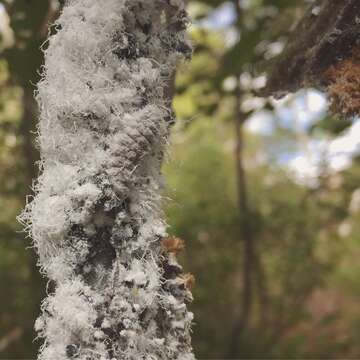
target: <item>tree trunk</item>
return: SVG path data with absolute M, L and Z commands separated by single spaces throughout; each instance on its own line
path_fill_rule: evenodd
M 229 357 L 234 358 L 239 354 L 242 340 L 242 336 L 248 325 L 253 302 L 253 286 L 256 254 L 255 245 L 255 240 L 253 234 L 251 222 L 251 217 L 248 198 L 247 180 L 244 165 L 244 141 L 243 126 L 246 119 L 245 115 L 241 112 L 241 105 L 242 97 L 239 76 L 237 76 L 236 100 L 235 123 L 235 129 L 236 143 L 235 154 L 237 181 L 238 204 L 240 216 L 240 233 L 243 244 L 243 258 L 242 281 L 242 295 L 240 303 L 240 313 L 234 324 L 231 334 L 230 342 Z
M 253 302 L 253 291 L 255 256 L 255 245 L 251 222 L 251 217 L 248 198 L 247 180 L 244 165 L 244 138 L 243 127 L 246 120 L 246 115 L 241 111 L 242 97 L 243 99 L 240 81 L 241 72 L 235 74 L 237 83 L 235 91 L 235 137 L 236 141 L 235 156 L 237 182 L 238 204 L 240 216 L 240 233 L 243 244 L 243 258 L 242 281 L 242 296 L 240 302 L 240 312 L 238 317 L 235 321 L 231 333 L 230 340 L 229 357 L 233 358 L 239 355 L 243 334 L 247 329 Z M 234 0 L 237 17 L 237 23 L 240 30 L 242 25 L 242 9 L 238 0 Z
M 187 279 L 172 253 L 167 252 L 161 242 L 167 234 L 161 206 L 162 177 L 160 172 L 172 117 L 169 86 L 179 59 L 190 56 L 191 52 L 185 33 L 187 17 L 181 0 L 108 0 L 103 2 L 88 0 L 68 0 L 57 23 L 58 33 L 50 38 L 46 53 L 43 78 L 38 87 L 38 100 L 40 108 L 39 141 L 42 159 L 42 171 L 36 186 L 36 197 L 27 207 L 22 218 L 27 225 L 39 255 L 39 262 L 43 271 L 54 285 L 54 291 L 42 303 L 42 314 L 36 323 L 36 329 L 44 340 L 38 359 L 56 360 L 73 358 L 86 359 L 193 359 L 190 337 L 192 314 L 188 312 L 185 303 L 191 300 Z

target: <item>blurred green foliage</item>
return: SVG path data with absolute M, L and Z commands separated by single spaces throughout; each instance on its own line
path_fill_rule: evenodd
M 246 118 L 263 111 L 276 126 L 271 133 L 256 134 L 245 131 L 245 148 L 243 155 L 246 172 L 252 229 L 256 245 L 256 260 L 253 278 L 254 294 L 250 320 L 239 337 L 240 351 L 232 356 L 242 358 L 359 358 L 360 348 L 357 339 L 360 334 L 359 298 L 360 294 L 360 267 L 357 260 L 360 250 L 360 197 L 357 193 L 360 177 L 360 159 L 355 158 L 351 167 L 341 172 L 329 172 L 324 157 L 324 169 L 314 185 L 310 186 L 295 180 L 277 160 L 279 153 L 288 153 L 305 139 L 336 138 L 353 123 L 328 115 L 319 117 L 307 132 L 300 136 L 294 127 L 279 126 L 279 115 L 270 100 L 260 100 L 257 95 L 262 72 L 284 42 L 292 25 L 303 13 L 306 3 L 301 0 L 243 0 L 241 20 L 236 18 L 221 27 L 209 20 L 219 7 L 227 6 L 234 14 L 235 2 L 216 0 L 188 1 L 195 23 L 190 30 L 195 48 L 193 60 L 179 71 L 174 106 L 179 119 L 173 133 L 170 161 L 164 167 L 167 181 L 166 206 L 171 233 L 184 239 L 187 245 L 181 260 L 186 270 L 195 274 L 197 280 L 192 308 L 195 314 L 193 344 L 198 358 L 225 358 L 230 355 L 230 345 L 234 320 L 239 316 L 241 299 L 243 295 L 242 274 L 245 257 L 240 227 L 242 214 L 239 210 L 239 204 L 234 154 L 235 144 L 234 131 L 236 95 L 234 80 L 241 76 L 243 112 Z M 47 25 L 55 15 L 48 1 L 1 1 L 8 11 L 14 39 L 12 46 L 2 50 L 0 64 L 0 277 L 3 291 L 0 300 L 0 358 L 34 358 L 39 344 L 34 341 L 33 325 L 46 287 L 36 268 L 30 240 L 25 238 L 16 220 L 30 187 L 35 171 L 32 165 L 38 156 L 34 144 L 36 113 L 32 97 L 33 85 L 37 80 L 42 58 L 39 48 L 46 34 Z

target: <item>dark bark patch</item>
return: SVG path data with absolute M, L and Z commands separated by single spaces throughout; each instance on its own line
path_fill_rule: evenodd
M 75 344 L 69 344 L 71 345 L 67 345 L 66 350 L 66 355 L 69 359 L 73 359 L 77 357 L 78 357 L 79 353 L 79 346 Z

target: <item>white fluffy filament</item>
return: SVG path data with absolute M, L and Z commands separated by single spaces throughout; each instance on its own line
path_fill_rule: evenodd
M 36 323 L 36 329 L 44 340 L 39 356 L 42 360 L 143 359 L 193 359 L 190 337 L 192 314 L 187 311 L 186 302 L 191 300 L 191 294 L 182 280 L 180 267 L 172 255 L 163 250 L 161 242 L 166 235 L 166 226 L 161 209 L 161 166 L 172 116 L 167 88 L 179 59 L 190 56 L 191 51 L 185 32 L 187 18 L 182 0 L 68 0 L 57 23 L 57 33 L 50 37 L 48 48 L 45 53 L 45 65 L 37 96 L 40 108 L 39 143 L 42 157 L 41 174 L 36 184 L 36 196 L 27 206 L 21 220 L 27 225 L 39 255 L 41 268 L 54 286 L 54 290 L 43 302 L 41 315 Z

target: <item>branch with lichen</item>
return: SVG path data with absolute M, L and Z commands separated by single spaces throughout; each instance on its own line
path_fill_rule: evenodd
M 192 55 L 185 31 L 188 20 L 182 0 L 109 0 L 103 1 L 81 0 L 68 0 L 56 25 L 57 33 L 49 38 L 42 79 L 38 86 L 37 98 L 40 109 L 39 133 L 38 140 L 41 153 L 41 173 L 35 185 L 36 196 L 27 206 L 21 218 L 32 238 L 38 253 L 41 269 L 54 285 L 54 290 L 43 302 L 41 315 L 36 323 L 36 329 L 44 342 L 38 358 L 45 360 L 82 359 L 193 359 L 190 337 L 192 317 L 185 304 L 193 299 L 189 289 L 193 280 L 190 275 L 182 275 L 182 269 L 176 260 L 173 240 L 167 239 L 166 226 L 161 208 L 162 202 L 161 194 L 162 184 L 161 167 L 173 117 L 168 94 L 169 85 L 179 61 Z
M 345 115 L 353 114 L 354 106 L 343 105 L 344 99 L 339 98 L 341 88 L 346 91 L 345 98 L 351 95 L 348 91 L 352 86 L 356 87 L 359 57 L 360 17 L 360 4 L 358 0 L 316 0 L 309 5 L 308 10 L 296 28 L 290 36 L 288 44 L 283 52 L 269 71 L 267 85 L 262 94 L 266 96 L 271 95 L 280 97 L 305 87 L 313 87 L 328 91 L 335 105 L 334 109 Z M 352 74 L 348 71 L 350 63 L 356 68 Z M 360 107 L 355 111 L 360 115 Z

